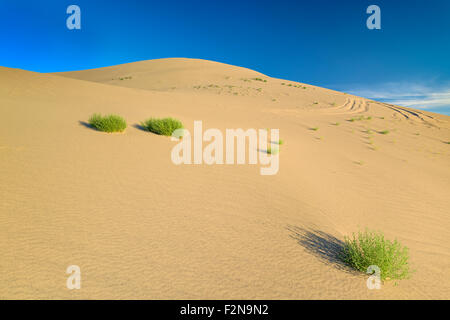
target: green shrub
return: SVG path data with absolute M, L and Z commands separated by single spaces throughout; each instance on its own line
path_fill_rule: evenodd
M 96 129 L 100 131 L 112 133 L 110 132 L 122 132 L 126 129 L 127 125 L 125 120 L 120 116 L 111 114 L 111 115 L 102 116 L 101 114 L 93 114 L 89 120 L 89 124 Z
M 253 78 L 252 80 L 264 82 L 267 82 L 267 80 L 259 78 Z
M 359 117 L 348 119 L 347 121 L 351 122 L 358 121 L 367 120 L 371 120 L 372 118 L 373 117 L 369 116 L 365 118 L 363 117 L 365 116 L 359 116 Z
M 275 147 L 273 148 L 269 146 L 266 151 L 268 155 L 269 154 L 275 155 L 279 153 L 279 148 Z
M 409 277 L 410 273 L 408 261 L 409 257 L 408 248 L 402 246 L 397 240 L 391 241 L 385 239 L 383 234 L 366 230 L 366 231 L 355 234 L 351 237 L 345 237 L 343 250 L 340 258 L 351 267 L 359 271 L 366 273 L 369 266 L 374 265 L 378 266 L 381 271 L 380 276 L 382 280 L 397 279 L 403 279 Z
M 182 123 L 179 120 L 175 119 L 168 117 L 170 118 L 165 118 L 159 119 L 155 118 L 151 118 L 142 123 L 142 126 L 147 129 L 147 130 L 156 134 L 168 136 L 171 136 L 173 132 L 174 131 L 178 129 L 182 129 L 183 127 Z

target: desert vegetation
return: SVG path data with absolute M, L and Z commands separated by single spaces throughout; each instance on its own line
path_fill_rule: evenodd
M 268 155 L 269 154 L 275 155 L 279 153 L 279 148 L 277 147 L 273 147 L 269 146 L 266 151 Z
M 141 123 L 142 127 L 151 132 L 160 135 L 171 136 L 174 130 L 181 129 L 183 128 L 183 124 L 178 120 L 173 118 L 167 117 L 169 118 L 164 118 L 160 119 L 156 118 L 151 118 Z
M 382 281 L 393 279 L 398 280 L 408 278 L 410 275 L 408 248 L 404 247 L 396 240 L 392 241 L 385 239 L 384 235 L 380 232 L 374 232 L 367 230 L 344 238 L 344 246 L 342 251 L 341 258 L 344 262 L 356 270 L 366 273 L 369 266 L 377 266 L 381 272 L 380 276 Z
M 367 120 L 371 120 L 372 118 L 371 116 L 367 116 L 366 118 L 363 116 L 358 116 L 360 117 L 356 117 L 348 119 L 347 121 L 351 122 L 360 121 Z
M 95 114 L 90 117 L 89 122 L 90 126 L 100 131 L 111 133 L 114 132 L 122 132 L 126 129 L 127 125 L 125 120 L 120 116 L 111 114 L 111 115 L 102 116 L 101 114 Z
M 264 82 L 267 82 L 267 80 L 259 78 L 253 78 L 252 80 Z

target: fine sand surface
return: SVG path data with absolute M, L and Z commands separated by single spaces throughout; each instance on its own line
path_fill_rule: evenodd
M 309 85 L 271 78 L 251 70 L 209 61 L 186 59 L 161 59 L 77 72 L 45 74 L 0 67 L 0 299 L 30 298 L 49 299 L 365 299 L 446 299 L 450 298 L 450 144 L 450 117 L 376 102 L 355 96 Z M 192 133 L 193 120 L 203 120 L 203 128 L 279 128 L 282 141 L 279 173 L 272 176 L 260 176 L 260 165 L 173 165 L 169 154 L 177 142 L 144 131 L 134 126 L 148 117 L 178 117 Z M 336 260 L 335 251 L 345 236 L 366 227 L 384 232 L 388 239 L 396 238 L 409 247 L 412 267 L 416 271 L 409 280 L 385 283 L 381 290 L 367 290 L 366 275 L 350 272 Z M 130 125 L 123 134 L 100 133 L 85 124 L 94 112 L 121 114 Z M 66 268 L 70 265 L 80 265 L 82 281 L 81 290 L 68 290 Z

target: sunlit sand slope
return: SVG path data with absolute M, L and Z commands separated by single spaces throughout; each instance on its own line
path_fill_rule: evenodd
M 165 59 L 62 74 L 42 74 L 0 67 L 0 219 L 0 299 L 45 298 L 248 299 L 368 298 L 372 299 L 449 298 L 450 290 L 450 211 L 450 117 L 376 102 L 355 96 L 304 84 L 272 78 L 250 70 L 208 61 L 183 59 Z M 203 128 L 279 128 L 282 141 L 279 173 L 272 176 L 260 176 L 260 165 L 173 165 L 169 154 L 177 142 L 139 129 L 138 123 L 147 117 L 176 116 L 192 132 L 193 120 L 203 120 Z M 388 238 L 396 238 L 410 248 L 411 264 L 415 272 L 411 279 L 384 285 L 381 290 L 367 290 L 365 275 L 352 273 L 336 259 L 336 250 L 345 236 L 365 227 L 383 231 Z M 130 124 L 123 134 L 106 134 L 91 129 L 86 122 L 94 112 L 121 114 Z M 81 267 L 82 282 L 80 290 L 67 290 L 65 270 L 70 264 Z

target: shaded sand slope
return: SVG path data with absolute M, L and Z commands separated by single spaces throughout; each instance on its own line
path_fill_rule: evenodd
M 206 61 L 181 59 L 165 59 L 60 75 L 41 74 L 14 69 L 0 68 L 0 172 L 0 298 L 140 298 L 159 299 L 182 298 L 267 298 L 295 299 L 312 298 L 448 298 L 450 290 L 449 198 L 450 176 L 450 130 L 449 117 L 375 102 L 330 90 L 271 78 L 249 70 Z M 174 166 L 169 157 L 175 141 L 145 132 L 133 126 L 149 116 L 175 116 L 192 129 L 194 120 L 202 120 L 204 128 L 279 128 L 284 143 L 280 155 L 280 172 L 274 176 L 260 176 L 259 165 Z M 416 271 L 411 279 L 399 282 L 398 287 L 389 282 L 379 291 L 369 291 L 365 286 L 366 277 L 350 272 L 336 260 L 335 252 L 344 236 L 363 227 L 384 231 L 388 238 L 397 238 L 410 248 L 412 266 Z M 124 134 L 104 134 L 91 129 L 84 124 L 93 112 L 118 113 L 127 119 L 129 126 Z M 82 289 L 69 291 L 65 286 L 67 265 L 80 265 L 82 274 Z M 126 80 L 108 80 L 116 77 L 132 77 Z

